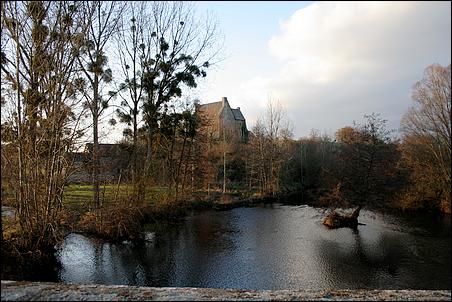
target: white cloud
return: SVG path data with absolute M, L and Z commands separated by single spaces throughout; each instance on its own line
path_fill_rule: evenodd
M 410 97 L 412 85 L 421 78 L 424 68 L 433 63 L 450 64 L 451 42 L 451 2 L 322 2 L 315 3 L 297 11 L 287 20 L 280 24 L 281 32 L 268 41 L 268 50 L 281 64 L 280 70 L 270 77 L 257 76 L 241 84 L 241 97 L 251 103 L 262 104 L 269 92 L 278 97 L 285 106 L 295 124 L 296 135 L 306 135 L 312 127 L 332 132 L 356 120 L 360 121 L 365 113 L 378 112 L 389 121 L 392 128 L 398 128 L 400 117 L 411 104 Z

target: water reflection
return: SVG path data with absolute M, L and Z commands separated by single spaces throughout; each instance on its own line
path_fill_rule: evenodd
M 329 230 L 321 224 L 323 210 L 305 206 L 286 206 L 276 205 L 272 207 L 240 208 L 229 211 L 207 211 L 189 216 L 182 225 L 156 233 L 153 241 L 140 244 L 125 243 L 115 244 L 92 240 L 77 234 L 70 234 L 58 254 L 63 265 L 59 277 L 62 282 L 140 285 L 155 286 L 206 287 L 256 289 L 289 289 L 308 288 L 321 289 L 344 288 L 375 288 L 450 289 L 450 220 L 436 221 L 421 218 L 384 215 L 363 210 L 359 219 L 366 224 L 356 230 L 348 229 Z
M 66 239 L 64 245 L 60 248 L 59 256 L 63 266 L 60 272 L 60 279 L 69 282 L 91 284 L 89 283 L 108 284 L 134 284 L 139 285 L 154 284 L 157 286 L 162 286 L 171 282 L 170 276 L 174 270 L 170 260 L 172 250 L 167 245 L 159 246 L 152 243 L 138 244 L 125 243 L 115 244 L 93 240 L 77 234 L 71 234 Z M 159 249 L 158 253 L 153 252 L 154 248 Z
M 350 236 L 344 241 L 319 240 L 315 245 L 318 254 L 322 259 L 319 263 L 329 276 L 332 287 L 339 288 L 348 288 L 353 289 L 374 287 L 379 288 L 402 288 L 411 287 L 406 284 L 401 284 L 398 279 L 401 275 L 401 266 L 407 257 L 407 249 L 392 237 L 383 235 L 378 237 L 377 243 L 367 242 L 365 238 L 360 234 L 359 230 L 350 230 Z
M 450 221 L 446 218 L 438 224 L 421 225 L 418 219 L 412 221 L 406 217 L 400 219 L 399 225 L 395 225 L 394 216 L 389 216 L 387 225 L 384 221 L 369 221 L 368 227 L 361 227 L 357 230 L 348 230 L 348 236 L 343 236 L 341 241 L 323 239 L 316 242 L 315 246 L 318 254 L 322 259 L 319 263 L 328 273 L 332 285 L 336 288 L 375 288 L 398 289 L 406 288 L 415 289 L 450 289 L 450 248 L 451 244 L 450 237 Z M 416 222 L 415 225 L 405 225 L 407 221 Z

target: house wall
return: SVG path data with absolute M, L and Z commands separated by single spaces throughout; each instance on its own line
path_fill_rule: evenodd
M 219 116 L 215 114 L 214 116 L 206 114 L 204 116 L 208 121 L 209 124 L 207 132 L 215 139 L 219 139 L 220 137 L 220 121 L 218 117 Z
M 206 105 L 198 107 L 201 118 L 205 120 L 207 125 L 204 129 L 211 138 L 219 140 L 223 140 L 223 129 L 225 129 L 225 137 L 227 141 L 237 141 L 245 143 L 247 142 L 247 135 L 246 122 L 242 120 L 236 120 L 233 112 L 226 97 L 223 97 L 221 101 L 221 108 L 220 104 L 212 106 L 213 105 L 206 106 Z
M 235 121 L 236 125 L 236 132 L 241 142 L 246 143 L 247 143 L 248 139 L 248 135 L 245 121 L 237 120 Z
M 235 118 L 231 109 L 228 102 L 226 101 L 225 101 L 221 112 L 219 118 L 220 121 L 219 126 L 220 134 L 220 138 L 221 140 L 223 134 L 223 130 L 225 130 L 225 135 L 227 140 L 234 138 L 232 137 L 237 135 L 237 124 Z
M 127 168 L 130 157 L 130 155 L 127 150 L 121 148 L 120 146 L 116 145 L 106 150 L 101 144 L 99 152 L 99 181 L 106 182 L 116 181 L 121 173 Z M 72 154 L 74 162 L 67 181 L 74 183 L 90 183 L 92 180 L 92 165 L 91 161 L 92 155 L 90 154 L 88 145 L 85 146 L 85 152 Z

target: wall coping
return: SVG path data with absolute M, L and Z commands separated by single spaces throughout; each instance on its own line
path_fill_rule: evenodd
M 185 300 L 206 301 L 220 300 L 233 301 L 263 301 L 276 300 L 280 301 L 289 300 L 308 301 L 312 300 L 319 301 L 373 301 L 377 300 L 384 301 L 451 301 L 451 290 L 310 290 L 306 289 L 294 290 L 252 290 L 178 287 L 145 287 L 121 285 L 91 285 L 20 281 L 9 281 L 1 280 L 1 301 L 24 301 L 28 300 L 41 301 L 69 301 L 80 300 L 103 301 L 107 300 L 114 301 L 123 301 L 130 300 L 139 301 L 143 300 L 166 301 L 181 301 Z

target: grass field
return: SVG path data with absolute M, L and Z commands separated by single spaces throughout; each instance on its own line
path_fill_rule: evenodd
M 68 207 L 75 210 L 85 208 L 92 202 L 93 194 L 92 185 L 83 185 L 73 184 L 65 187 L 63 200 L 64 204 Z M 119 200 L 128 196 L 132 193 L 133 188 L 131 185 L 123 184 L 118 186 L 116 185 L 111 184 L 107 185 L 101 185 L 99 188 L 99 197 L 102 203 L 105 204 Z M 167 187 L 154 187 L 148 190 L 146 201 L 151 204 L 159 195 L 169 192 Z
M 63 198 L 64 207 L 73 214 L 84 214 L 92 203 L 93 193 L 92 185 L 84 185 L 72 184 L 65 187 Z M 131 185 L 123 184 L 119 186 L 111 184 L 109 185 L 101 185 L 99 189 L 101 203 L 104 205 L 120 200 L 128 196 L 132 193 L 133 188 Z M 9 239 L 19 235 L 17 235 L 19 227 L 17 218 L 12 217 L 2 216 L 2 231 L 4 239 Z M 149 205 L 160 199 L 170 191 L 167 187 L 153 187 L 147 189 L 146 196 L 146 203 Z M 2 205 L 6 205 L 4 202 L 7 197 L 13 198 L 6 190 L 2 190 Z M 12 200 L 9 205 L 13 206 Z
M 87 209 L 90 204 L 92 203 L 93 193 L 92 185 L 88 184 L 72 184 L 65 187 L 63 198 L 63 202 L 66 207 L 72 210 L 80 210 Z M 133 186 L 129 184 L 122 184 L 120 185 L 109 184 L 105 185 L 100 185 L 99 190 L 99 196 L 102 204 L 107 204 L 116 200 L 120 200 L 131 195 L 133 188 Z M 151 188 L 147 188 L 146 197 L 146 201 L 149 205 L 170 191 L 167 187 L 153 187 Z M 14 196 L 5 189 L 7 188 L 2 188 L 2 205 L 9 205 L 13 206 L 13 200 Z

